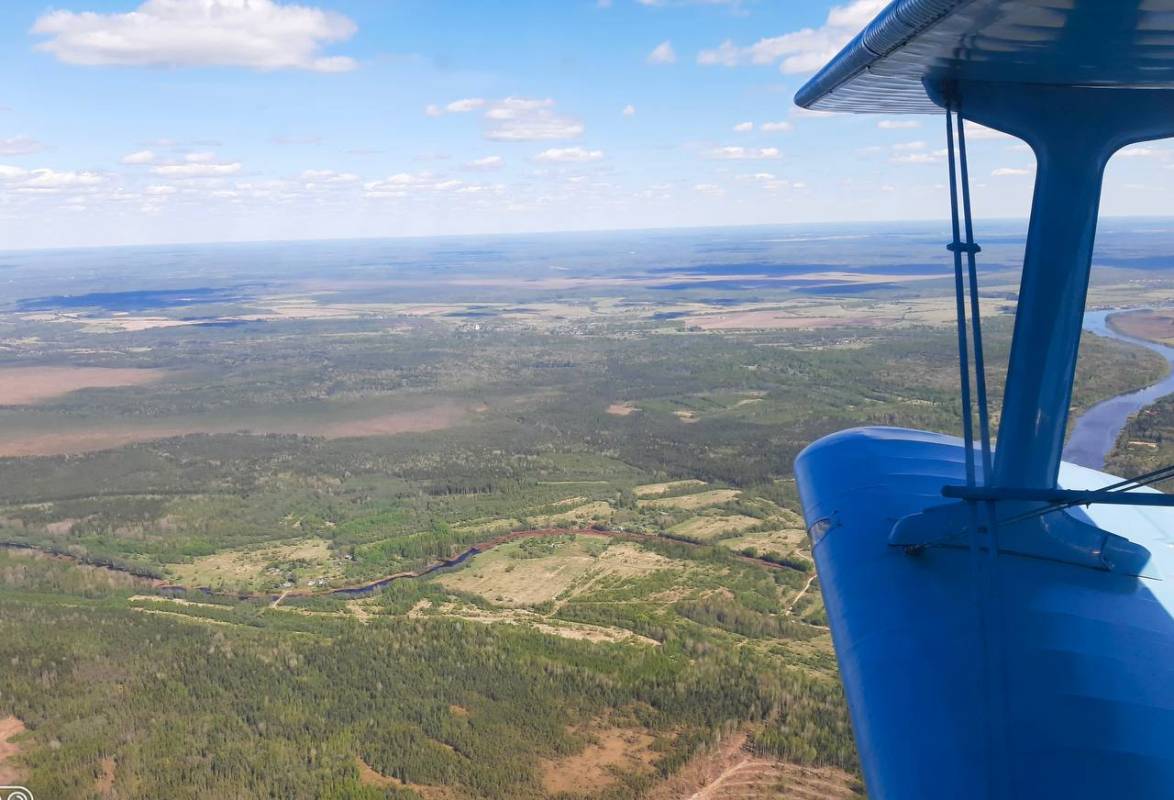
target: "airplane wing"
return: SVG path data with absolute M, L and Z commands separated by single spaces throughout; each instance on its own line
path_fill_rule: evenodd
M 1174 135 L 1174 0 L 896 0 L 797 93 L 796 103 L 810 109 L 856 113 L 933 113 L 945 118 L 953 229 L 949 247 L 955 265 L 964 438 L 893 428 L 862 428 L 837 433 L 813 444 L 797 458 L 796 472 L 870 798 L 1174 798 L 1174 507 L 1145 487 L 1174 470 L 1126 480 L 1061 461 L 1091 261 L 1103 171 L 1112 154 L 1129 143 Z M 968 121 L 1021 136 L 1037 154 L 1036 184 L 997 444 L 990 445 L 975 260 L 980 252 L 971 217 L 964 131 Z

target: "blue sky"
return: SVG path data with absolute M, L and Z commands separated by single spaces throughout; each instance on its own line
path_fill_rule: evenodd
M 810 116 L 794 110 L 790 97 L 812 72 L 885 3 L 881 0 L 563 0 L 483 2 L 444 0 L 62 0 L 60 5 L 7 0 L 0 33 L 0 247 L 316 238 L 933 218 L 944 211 L 941 119 Z M 1033 171 L 1031 153 L 1010 138 L 978 132 L 971 150 L 978 215 L 1018 217 L 1027 211 Z M 1160 144 L 1137 148 L 1111 165 L 1103 209 L 1108 214 L 1169 214 L 1174 208 L 1174 148 Z

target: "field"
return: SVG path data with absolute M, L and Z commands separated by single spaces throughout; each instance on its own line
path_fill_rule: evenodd
M 1174 311 L 1164 309 L 1149 311 L 1138 311 L 1130 313 L 1112 315 L 1110 323 L 1117 331 L 1133 337 L 1157 342 L 1168 345 L 1174 345 Z
M 0 630 L 7 660 L 0 674 L 0 779 L 23 779 L 39 798 L 188 797 L 475 800 L 863 797 L 858 766 L 792 470 L 794 456 L 816 437 L 857 424 L 886 424 L 958 432 L 954 314 L 936 230 L 819 245 L 778 235 L 669 233 L 467 243 L 368 243 L 354 258 L 313 242 L 262 259 L 256 245 L 189 254 L 203 264 L 208 285 L 161 273 L 151 252 L 127 252 L 102 266 L 127 292 L 77 282 L 50 255 L 13 256 L 7 271 L 14 297 L 0 317 Z M 1135 347 L 1086 338 L 1073 403 L 1077 410 L 1161 374 L 1161 360 Z M 1000 402 L 1015 287 L 1013 239 L 996 239 L 984 252 L 984 309 L 993 410 Z M 1165 273 L 1115 267 L 1094 283 L 1092 298 L 1174 297 Z M 1174 412 L 1162 403 L 1126 431 L 1146 459 L 1169 455 Z

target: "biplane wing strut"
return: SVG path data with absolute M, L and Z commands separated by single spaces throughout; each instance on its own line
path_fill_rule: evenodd
M 945 113 L 947 126 L 964 439 L 896 428 L 860 428 L 831 435 L 809 446 L 796 460 L 796 474 L 869 793 L 881 799 L 1174 797 L 1174 499 L 1148 487 L 1174 474 L 1174 467 L 1126 480 L 1065 463 L 1062 456 L 1091 266 L 1103 174 L 1112 154 L 1132 143 L 1174 136 L 1174 0 L 895 0 L 798 93 L 796 103 L 810 109 L 857 113 Z M 1034 151 L 1038 169 L 996 446 L 990 447 L 976 265 L 965 143 L 967 121 L 1019 137 Z

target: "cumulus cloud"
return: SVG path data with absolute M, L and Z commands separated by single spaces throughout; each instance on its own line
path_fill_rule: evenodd
M 753 131 L 754 127 L 753 122 L 743 122 L 733 125 L 733 131 L 741 133 Z
M 585 128 L 579 120 L 558 113 L 554 110 L 555 102 L 549 98 L 541 99 L 508 97 L 490 105 L 484 116 L 488 124 L 485 133 L 487 139 L 498 141 L 532 141 L 570 139 L 580 136 Z
M 156 154 L 151 150 L 147 149 L 129 153 L 121 158 L 121 163 L 128 165 L 138 165 L 149 164 L 155 160 Z
M 570 147 L 566 148 L 550 148 L 535 156 L 534 160 L 540 162 L 573 163 L 581 163 L 601 160 L 604 156 L 603 150 L 591 150 L 581 147 Z
M 414 173 L 398 173 L 381 180 L 367 182 L 363 186 L 365 195 L 370 198 L 402 198 L 422 193 L 441 192 L 461 189 L 467 185 L 462 180 L 439 178 L 429 171 Z
M 710 158 L 722 160 L 774 159 L 780 157 L 780 151 L 774 147 L 767 147 L 759 148 L 736 146 L 726 146 L 711 150 L 708 154 Z
M 674 49 L 670 41 L 666 40 L 655 47 L 649 54 L 646 59 L 649 64 L 660 65 L 673 64 L 678 60 Z
M 353 173 L 322 169 L 303 170 L 300 177 L 311 186 L 322 184 L 329 185 L 338 185 L 355 183 L 359 181 L 360 177 Z
M 622 111 L 622 115 L 628 117 L 636 115 L 636 109 L 633 104 L 629 104 L 624 107 Z
M 774 37 L 764 38 L 750 45 L 741 46 L 728 39 L 715 48 L 700 51 L 696 61 L 702 65 L 733 67 L 746 64 L 763 66 L 778 63 L 781 72 L 788 74 L 814 71 L 836 55 L 861 28 L 887 4 L 889 0 L 856 0 L 846 5 L 833 7 L 829 12 L 824 25 L 818 28 L 806 28 Z
M 465 98 L 450 102 L 446 105 L 445 110 L 450 113 L 467 113 L 483 107 L 487 102 L 482 98 Z
M 27 136 L 15 136 L 17 137 L 4 138 L 0 139 L 0 155 L 12 156 L 17 155 L 25 155 L 39 152 L 44 149 L 44 145 L 40 142 Z
M 878 128 L 887 130 L 900 129 L 915 129 L 921 127 L 921 122 L 913 119 L 882 119 L 877 124 Z
M 504 160 L 501 156 L 495 155 L 490 155 L 467 162 L 464 166 L 468 169 L 479 170 L 490 170 L 499 169 L 504 166 Z
M 1032 174 L 1032 170 L 1024 168 L 999 167 L 992 171 L 992 176 L 1000 177 L 1015 176 L 1024 176 Z
M 29 170 L 9 165 L 0 165 L 0 179 L 9 190 L 26 193 L 50 193 L 68 189 L 78 189 L 98 186 L 106 181 L 106 176 L 92 171 L 59 171 L 48 168 L 41 168 Z
M 767 122 L 760 125 L 760 130 L 764 132 L 787 132 L 793 129 L 793 124 L 787 121 L 776 121 L 774 122 Z
M 182 179 L 222 177 L 239 173 L 242 165 L 238 162 L 222 162 L 215 160 L 215 153 L 188 153 L 182 162 L 162 164 L 151 167 L 150 171 L 158 176 Z
M 751 174 L 738 176 L 740 180 L 749 181 L 767 191 L 776 191 L 788 189 L 800 189 L 805 188 L 805 184 L 801 182 L 794 182 L 785 180 L 780 178 L 773 173 L 765 172 L 760 172 Z
M 357 63 L 350 57 L 321 55 L 322 47 L 349 39 L 358 30 L 351 20 L 339 13 L 301 5 L 288 5 L 269 0 L 148 0 L 130 13 L 51 11 L 36 19 L 31 32 L 48 38 L 36 46 L 66 63 L 88 66 L 171 66 L 178 67 L 233 66 L 263 70 L 302 69 L 323 72 L 340 72 L 354 69 Z
M 1015 138 L 1003 132 L 974 123 L 967 123 L 965 126 L 965 134 L 967 141 L 976 140 L 1011 140 Z
M 443 106 L 432 104 L 425 107 L 424 114 L 433 117 L 484 110 L 485 138 L 496 141 L 530 141 L 572 139 L 582 134 L 585 126 L 578 120 L 555 112 L 555 101 L 550 98 L 530 98 L 510 96 L 499 100 L 488 100 L 484 98 L 466 98 L 450 102 Z

